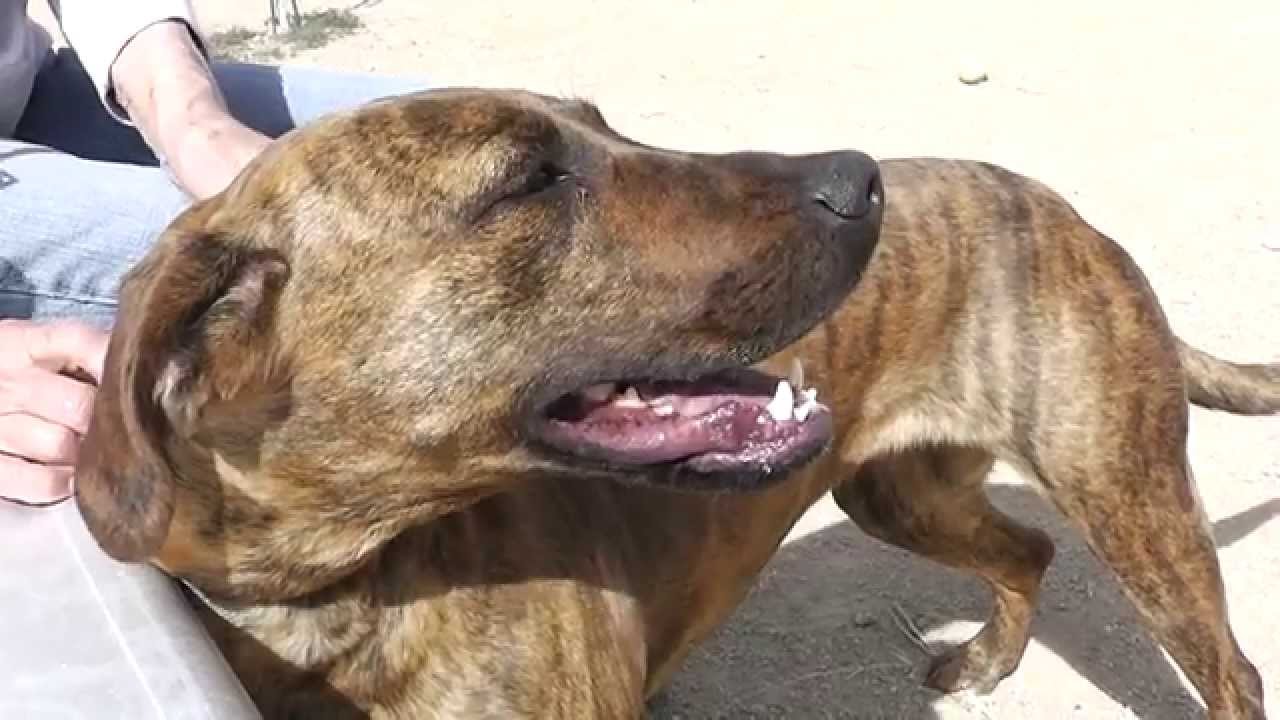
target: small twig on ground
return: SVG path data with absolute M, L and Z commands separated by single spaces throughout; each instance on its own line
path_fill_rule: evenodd
M 895 603 L 891 608 L 895 626 L 909 641 L 916 646 L 927 656 L 934 655 L 922 632 L 902 607 Z

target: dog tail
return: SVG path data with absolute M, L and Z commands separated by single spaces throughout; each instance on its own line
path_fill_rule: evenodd
M 1179 341 L 1179 356 L 1184 372 L 1190 401 L 1197 406 L 1243 415 L 1264 415 L 1280 413 L 1280 363 L 1268 364 L 1240 364 L 1221 359 Z

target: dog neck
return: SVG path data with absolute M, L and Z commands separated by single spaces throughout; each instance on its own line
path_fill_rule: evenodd
M 236 602 L 281 603 L 325 590 L 364 568 L 381 548 L 411 528 L 417 528 L 476 503 L 500 488 L 476 481 L 464 492 L 442 491 L 423 498 L 420 487 L 430 487 L 430 468 L 411 468 L 403 472 L 413 476 L 398 484 L 404 492 L 376 495 L 371 489 L 379 486 L 372 479 L 348 470 L 346 476 L 319 461 L 314 465 L 290 464 L 286 473 L 232 461 L 218 452 L 190 451 L 175 466 L 190 469 L 177 483 L 174 513 L 168 536 L 152 563 L 198 588 L 204 596 Z M 329 492 L 314 491 L 315 487 L 349 488 L 352 496 L 335 497 Z M 387 473 L 377 478 L 389 485 Z M 362 509 L 353 517 L 352 506 Z
M 243 469 L 217 453 L 202 454 L 199 463 L 188 457 L 178 466 L 196 469 L 178 482 L 173 519 L 166 539 L 152 563 L 196 589 L 202 597 L 260 603 L 283 602 L 325 589 L 359 570 L 376 550 L 417 519 L 408 512 L 383 514 L 368 521 L 354 522 L 334 516 L 342 510 L 332 502 L 321 509 L 315 498 L 281 497 L 273 490 L 286 485 L 275 482 L 261 468 Z

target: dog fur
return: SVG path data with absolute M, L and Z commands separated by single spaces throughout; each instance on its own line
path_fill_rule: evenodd
M 324 119 L 277 142 L 224 193 L 182 214 L 125 282 L 104 378 L 77 472 L 78 504 L 96 539 L 116 559 L 152 562 L 196 589 L 205 623 L 267 718 L 636 717 L 691 650 L 735 609 L 798 517 L 826 492 L 870 535 L 986 579 L 996 597 L 992 618 L 974 639 L 933 663 L 926 682 L 942 691 L 989 690 L 1016 668 L 1026 645 L 1039 582 L 1054 553 L 1050 539 L 993 509 L 981 486 L 995 459 L 1011 463 L 1072 521 L 1119 579 L 1151 631 L 1195 685 L 1215 720 L 1263 718 L 1262 682 L 1231 634 L 1215 550 L 1186 460 L 1188 401 L 1234 413 L 1280 412 L 1280 365 L 1232 365 L 1191 348 L 1173 335 L 1151 289 L 1129 256 L 1042 185 L 991 165 L 935 158 L 881 161 L 886 207 L 853 219 L 812 201 L 832 180 L 831 162 L 862 172 L 858 156 L 691 155 L 641 146 L 617 134 L 590 105 L 516 92 L 449 89 L 394 99 Z M 737 363 L 784 375 L 797 359 L 832 412 L 832 448 L 806 465 L 711 479 L 674 467 L 636 469 L 570 457 L 539 444 L 525 422 L 537 404 L 595 378 L 697 373 Z M 876 178 L 861 177 L 840 192 L 855 193 Z

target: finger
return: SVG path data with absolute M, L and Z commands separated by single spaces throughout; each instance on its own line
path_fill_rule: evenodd
M 17 347 L 25 348 L 30 363 L 58 372 L 81 370 L 90 375 L 96 383 L 100 381 L 109 338 L 108 333 L 75 321 L 59 321 L 48 323 L 37 323 L 25 322 L 17 325 Z
M 0 494 L 0 498 L 11 500 L 26 504 L 48 504 L 63 500 L 70 496 L 71 480 L 73 468 L 69 466 L 48 466 L 27 462 L 17 458 L 0 455 Z
M 0 415 L 0 453 L 15 456 L 42 464 L 74 466 L 78 455 L 79 437 L 68 427 L 26 414 Z
M 64 426 L 82 435 L 87 431 L 95 393 L 95 387 L 40 368 L 29 368 L 0 374 L 0 416 L 17 415 L 29 415 Z

